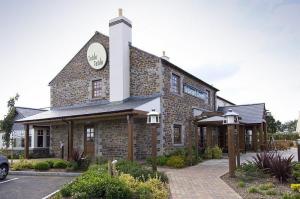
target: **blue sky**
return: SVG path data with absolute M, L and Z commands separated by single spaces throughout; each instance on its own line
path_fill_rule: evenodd
M 155 0 L 149 1 L 103 1 L 99 0 L 91 1 L 60 1 L 56 0 L 42 1 L 29 1 L 0 0 L 0 70 L 0 83 L 1 87 L 0 98 L 0 119 L 6 112 L 6 101 L 17 92 L 21 95 L 17 105 L 32 107 L 48 107 L 50 103 L 50 94 L 48 84 L 51 80 L 89 39 L 96 30 L 108 35 L 108 21 L 117 15 L 117 8 L 123 8 L 125 16 L 133 21 L 133 45 L 149 52 L 160 56 L 165 49 L 170 61 L 220 89 L 219 95 L 238 104 L 266 102 L 267 107 L 276 118 L 284 121 L 297 118 L 300 108 L 300 0 L 272 1 L 255 0 L 225 1 L 178 1 L 174 0 L 162 1 Z

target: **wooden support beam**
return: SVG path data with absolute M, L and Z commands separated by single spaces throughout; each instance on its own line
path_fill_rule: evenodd
M 263 133 L 264 135 L 263 128 L 263 123 L 261 123 L 258 128 L 259 128 L 259 142 L 260 150 L 263 151 L 264 149 L 264 137 Z
M 192 120 L 191 118 L 189 121 L 189 125 L 188 140 L 188 157 L 190 165 L 192 165 L 192 144 L 193 146 L 192 142 L 193 136 L 192 138 L 193 133 Z
M 208 126 L 206 128 L 206 143 L 207 147 L 212 147 L 212 127 Z
M 267 128 L 267 123 L 263 123 L 264 125 L 263 132 L 264 130 L 264 144 L 265 150 L 268 150 L 268 143 L 267 145 L 268 141 Z
M 151 136 L 152 134 L 151 138 L 152 152 L 152 169 L 153 171 L 157 171 L 157 159 L 156 161 L 157 157 L 157 128 L 155 124 L 152 124 L 151 127 Z
M 74 131 L 73 133 L 74 129 L 74 123 L 73 121 L 69 121 L 68 124 L 68 160 L 71 160 L 72 159 L 73 151 L 73 137 Z
M 25 127 L 25 138 L 24 142 L 25 140 L 24 146 L 25 144 L 24 148 L 25 146 L 24 151 L 24 157 L 25 159 L 29 159 L 29 124 L 26 124 Z
M 237 136 L 236 141 L 236 150 L 235 148 L 236 152 L 236 160 L 237 166 L 240 166 L 240 132 L 241 134 L 240 130 L 239 125 L 236 125 Z
M 245 152 L 245 129 L 244 125 L 240 125 L 239 128 L 239 140 L 240 150 L 241 152 Z
M 253 126 L 252 131 L 252 143 L 253 147 L 252 145 L 253 151 L 255 151 L 256 153 L 257 149 L 257 126 Z
M 199 143 L 200 131 L 200 127 L 196 126 L 195 127 L 195 148 L 196 152 L 195 150 L 196 154 L 196 158 L 198 159 L 198 155 L 199 151 L 198 152 L 199 147 Z
M 127 115 L 128 131 L 128 160 L 133 161 L 133 116 L 131 115 Z
M 234 140 L 234 125 L 229 125 L 227 126 L 228 142 L 228 149 L 229 165 L 229 173 L 230 177 L 234 177 L 235 176 L 235 172 L 236 164 L 235 157 Z

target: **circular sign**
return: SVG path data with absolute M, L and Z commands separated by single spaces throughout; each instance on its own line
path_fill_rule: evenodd
M 106 63 L 107 59 L 107 54 L 105 48 L 99 43 L 92 43 L 89 47 L 87 51 L 87 58 L 88 62 L 92 68 L 96 69 L 100 69 L 104 67 Z

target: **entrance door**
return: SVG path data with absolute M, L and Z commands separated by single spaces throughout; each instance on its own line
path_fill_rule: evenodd
M 86 125 L 84 134 L 85 148 L 85 155 L 89 156 L 90 157 L 94 157 L 95 155 L 95 130 L 93 126 L 87 126 Z

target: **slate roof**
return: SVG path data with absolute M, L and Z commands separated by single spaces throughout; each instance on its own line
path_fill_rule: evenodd
M 240 121 L 241 123 L 250 124 L 257 124 L 261 123 L 265 121 L 264 119 L 265 105 L 264 103 L 260 103 L 258 104 L 239 105 L 230 106 L 222 107 L 217 108 L 219 109 L 217 110 L 225 113 L 230 109 L 239 114 L 239 115 L 242 119 Z
M 122 101 L 118 102 L 108 102 L 108 100 L 105 104 L 103 101 L 99 101 L 95 103 L 81 105 L 65 107 L 54 109 L 35 115 L 22 119 L 18 120 L 19 123 L 33 121 L 39 121 L 53 119 L 62 119 L 72 117 L 85 116 L 101 114 L 119 112 L 130 111 L 158 97 L 159 96 L 152 96 L 150 97 L 131 97 Z
M 16 107 L 16 113 L 17 113 L 14 119 L 14 121 L 15 121 L 31 116 L 47 111 L 42 109 L 38 109 L 23 107 Z M 24 130 L 24 126 L 23 125 L 18 123 L 14 123 L 13 125 L 13 129 L 12 129 L 13 131 L 20 130 Z

